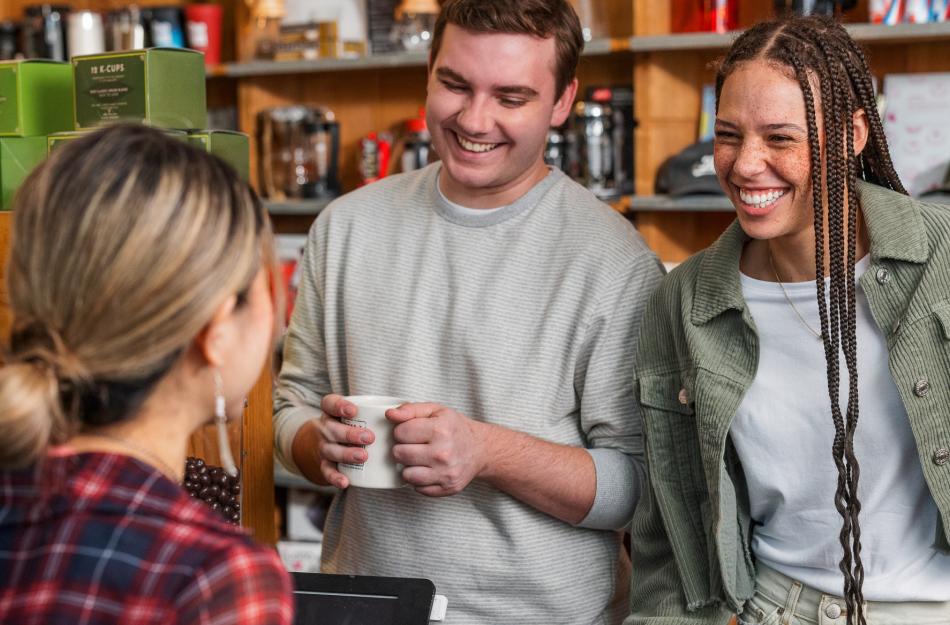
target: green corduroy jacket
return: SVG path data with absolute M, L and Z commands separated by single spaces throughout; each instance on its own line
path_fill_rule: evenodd
M 728 433 L 734 416 L 758 368 L 758 338 L 740 286 L 739 259 L 747 237 L 735 221 L 713 245 L 683 263 L 667 276 L 651 300 L 642 320 L 635 381 L 642 411 L 649 482 L 631 525 L 632 561 L 631 614 L 623 625 L 689 625 L 726 623 L 753 594 L 755 571 L 750 547 L 751 525 L 744 470 L 740 465 Z M 950 332 L 950 207 L 926 204 L 875 185 L 859 182 L 860 202 L 870 238 L 871 267 L 860 279 L 877 327 L 887 339 L 890 370 L 910 420 L 926 482 L 940 512 L 942 521 L 935 542 L 939 549 L 950 550 Z

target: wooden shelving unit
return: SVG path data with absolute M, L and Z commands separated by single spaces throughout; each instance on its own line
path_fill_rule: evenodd
M 309 60 L 287 61 L 259 61 L 226 63 L 209 70 L 209 77 L 245 78 L 284 75 L 295 75 L 370 70 L 380 70 L 409 67 L 422 68 L 426 66 L 428 59 L 428 52 L 400 52 L 352 58 L 325 58 Z M 630 38 L 598 38 L 586 43 L 583 55 L 587 57 L 603 56 L 630 51 Z
M 940 41 L 950 39 L 950 22 L 946 23 L 904 24 L 889 26 L 870 24 L 848 24 L 847 28 L 854 39 L 867 45 L 878 44 L 917 44 L 928 41 Z M 738 30 L 727 33 L 691 33 L 636 36 L 631 37 L 627 46 L 630 51 L 637 53 L 700 50 L 723 50 L 729 47 L 742 31 Z

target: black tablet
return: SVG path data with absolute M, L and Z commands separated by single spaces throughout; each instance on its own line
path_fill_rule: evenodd
M 428 625 L 435 591 L 434 583 L 427 579 L 337 575 L 314 573 L 298 573 L 293 574 L 296 612 L 295 625 Z

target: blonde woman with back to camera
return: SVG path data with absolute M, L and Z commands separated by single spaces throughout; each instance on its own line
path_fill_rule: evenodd
M 237 416 L 271 349 L 274 336 L 276 299 L 271 288 L 272 236 L 266 215 L 248 187 L 222 162 L 156 130 L 119 125 L 62 146 L 32 174 L 16 198 L 13 240 L 7 275 L 13 322 L 10 345 L 0 382 L 0 623 L 17 623 L 289 625 L 293 616 L 290 580 L 273 551 L 256 543 L 180 487 L 189 436 L 215 414 L 215 404 L 225 403 L 227 415 Z

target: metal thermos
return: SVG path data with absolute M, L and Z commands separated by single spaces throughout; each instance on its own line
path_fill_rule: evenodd
M 564 132 L 557 128 L 551 128 L 548 132 L 544 156 L 545 163 L 553 167 L 556 167 L 565 172 L 569 172 L 569 168 L 567 144 L 567 139 Z
M 613 116 L 613 110 L 609 104 L 591 101 L 578 101 L 574 108 L 574 131 L 577 143 L 579 163 L 578 180 L 600 198 L 606 200 L 616 199 L 621 194 L 616 185 L 616 167 Z
M 133 4 L 125 8 L 111 12 L 109 16 L 109 37 L 108 45 L 109 49 L 118 51 L 142 49 L 146 47 L 146 32 L 142 14 L 139 8 Z
M 23 49 L 25 58 L 37 58 L 61 61 L 67 60 L 66 51 L 66 32 L 65 17 L 69 11 L 69 6 L 44 4 L 25 7 L 22 29 Z
M 70 13 L 67 17 L 67 33 L 68 53 L 70 57 L 84 55 L 101 53 L 106 51 L 105 32 L 102 15 L 96 12 L 83 10 Z
M 17 41 L 18 30 L 17 25 L 13 22 L 5 21 L 0 23 L 0 60 L 11 60 L 15 58 L 18 46 Z
M 402 171 L 407 172 L 425 167 L 429 162 L 431 146 L 431 136 L 428 131 L 423 111 L 419 117 L 411 119 L 406 122 L 406 135 L 400 162 Z

